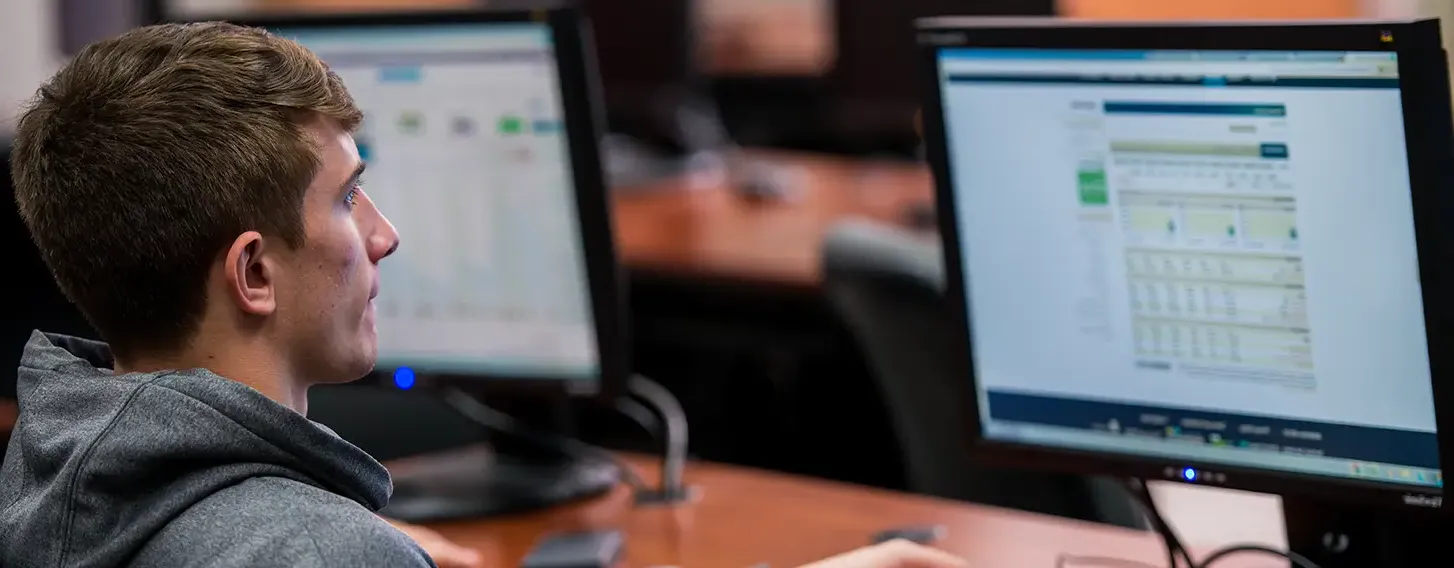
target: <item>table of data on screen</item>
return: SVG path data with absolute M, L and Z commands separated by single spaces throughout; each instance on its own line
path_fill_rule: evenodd
M 1106 102 L 1104 116 L 1093 119 L 1079 118 L 1076 142 L 1085 149 L 1077 177 L 1077 195 L 1084 219 L 1115 231 L 1121 250 L 1136 365 L 1146 369 L 1175 368 L 1190 375 L 1277 383 L 1307 388 L 1315 387 L 1295 186 L 1290 175 L 1292 160 L 1288 145 L 1279 141 L 1286 128 L 1286 110 L 1276 105 L 1150 104 Z M 1188 123 L 1171 139 L 1161 127 L 1169 119 Z

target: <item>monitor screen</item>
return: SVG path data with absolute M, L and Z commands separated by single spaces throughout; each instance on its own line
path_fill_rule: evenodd
M 493 378 L 594 379 L 599 376 L 599 360 L 557 68 L 549 25 L 541 22 L 274 29 L 312 49 L 342 78 L 366 117 L 355 139 L 366 168 L 363 188 L 401 234 L 401 248 L 380 266 L 381 291 L 376 301 L 380 369 Z
M 1442 487 L 1396 55 L 1391 53 L 1178 51 L 1094 51 L 954 48 L 939 51 L 940 86 L 980 414 L 985 438 L 1005 442 L 1246 468 L 1411 486 Z M 1188 478 L 1226 475 L 1187 467 L 1165 472 Z

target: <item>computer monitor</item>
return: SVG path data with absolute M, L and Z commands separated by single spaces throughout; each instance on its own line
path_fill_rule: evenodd
M 340 76 L 366 117 L 355 138 L 366 167 L 364 188 L 401 234 L 402 247 L 380 266 L 381 288 L 377 300 L 380 370 L 404 387 L 426 376 L 492 385 L 560 390 L 579 396 L 615 396 L 626 377 L 623 307 L 598 149 L 598 94 L 578 14 L 571 9 L 539 11 L 470 10 L 449 12 L 294 16 L 237 22 L 264 28 L 312 49 Z
M 1448 74 L 1437 21 L 1371 23 L 1137 24 L 941 18 L 920 21 L 918 32 L 926 73 L 926 140 L 936 180 L 950 298 L 966 337 L 965 366 L 976 395 L 967 412 L 976 454 L 988 460 L 1275 493 L 1385 511 L 1441 510 L 1444 480 L 1441 456 L 1449 456 L 1454 414 L 1447 349 L 1453 306 L 1444 264 L 1450 257 L 1447 192 L 1451 179 L 1451 127 Z

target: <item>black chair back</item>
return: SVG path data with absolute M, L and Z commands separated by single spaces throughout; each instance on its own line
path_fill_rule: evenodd
M 986 468 L 973 463 L 968 456 L 969 442 L 964 430 L 966 407 L 974 396 L 962 358 L 954 352 L 962 349 L 944 294 L 944 276 L 938 243 L 897 229 L 861 222 L 848 222 L 831 231 L 825 243 L 825 285 L 829 300 L 862 349 L 886 406 L 900 448 L 910 491 L 923 494 L 1141 529 L 1149 525 L 1123 486 L 1110 479 Z

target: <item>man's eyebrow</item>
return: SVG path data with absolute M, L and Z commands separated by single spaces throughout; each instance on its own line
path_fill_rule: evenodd
M 352 188 L 364 172 L 366 168 L 366 163 L 360 162 L 348 179 L 341 186 L 340 191 L 346 191 Z

